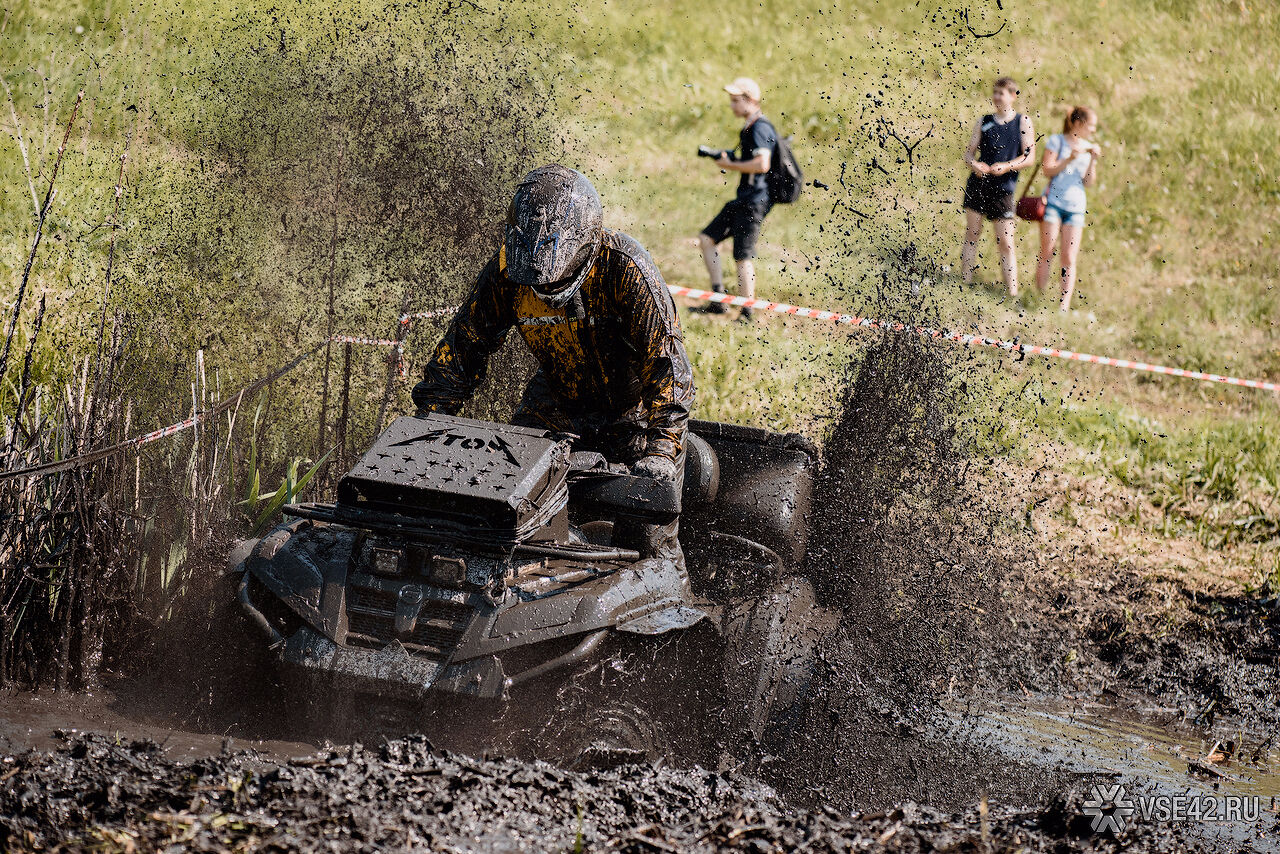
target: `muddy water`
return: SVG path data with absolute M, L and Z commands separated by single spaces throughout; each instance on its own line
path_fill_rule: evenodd
M 172 759 L 191 759 L 214 755 L 232 750 L 255 750 L 271 760 L 281 761 L 314 753 L 318 745 L 304 742 L 277 740 L 253 740 L 216 732 L 201 732 L 166 724 L 157 715 L 155 720 L 141 720 L 135 709 L 138 701 L 131 701 L 129 711 L 122 710 L 122 698 L 107 690 L 88 694 L 74 694 L 52 691 L 34 693 L 0 690 L 0 752 L 15 753 L 27 749 L 52 749 L 65 741 L 58 733 L 96 732 L 126 740 L 150 739 L 163 746 L 165 754 Z
M 1261 798 L 1261 816 L 1257 822 L 1204 824 L 1187 830 L 1199 842 L 1191 847 L 1218 850 L 1278 850 L 1276 797 L 1280 792 L 1280 747 L 1264 733 L 1220 727 L 1210 733 L 1171 723 L 1177 713 L 1156 710 L 1143 714 L 1090 703 L 1002 697 L 983 704 L 948 707 L 937 723 L 938 733 L 954 743 L 962 742 L 1015 764 L 1066 770 L 1068 778 L 1077 775 L 1084 792 L 1094 783 L 1123 784 L 1130 794 L 1249 795 Z M 213 732 L 190 731 L 179 723 L 165 724 L 165 714 L 148 714 L 137 698 L 101 692 L 90 695 L 71 695 L 48 692 L 34 694 L 0 691 L 0 754 L 18 754 L 27 748 L 66 749 L 66 733 L 89 731 L 102 733 L 119 744 L 146 737 L 162 745 L 166 760 L 182 763 L 205 757 L 235 757 L 234 750 L 252 749 L 269 762 L 285 764 L 317 754 L 318 746 L 307 742 L 247 740 Z M 1231 756 L 1209 762 L 1215 747 L 1232 741 Z M 1161 830 L 1137 828 L 1141 836 Z
M 1131 795 L 1148 794 L 1200 796 L 1256 796 L 1262 809 L 1258 821 L 1204 822 L 1199 829 L 1206 837 L 1268 850 L 1280 850 L 1280 841 L 1273 833 L 1280 796 L 1280 745 L 1276 734 L 1221 725 L 1208 732 L 1178 723 L 1180 713 L 1170 710 L 1133 711 L 1086 702 L 1005 698 L 1003 703 L 947 709 L 951 736 L 974 742 L 1013 759 L 1058 767 L 1081 775 L 1086 787 L 1094 783 L 1123 784 Z

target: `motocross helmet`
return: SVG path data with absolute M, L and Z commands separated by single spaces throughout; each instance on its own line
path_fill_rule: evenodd
M 508 211 L 503 248 L 506 277 L 519 284 L 529 286 L 546 302 L 555 307 L 564 306 L 580 288 L 593 266 L 603 241 L 603 214 L 601 200 L 591 182 L 582 174 L 557 163 L 533 170 L 520 182 Z

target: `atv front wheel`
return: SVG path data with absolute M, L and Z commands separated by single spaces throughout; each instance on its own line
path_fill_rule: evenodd
M 526 724 L 527 739 L 522 753 L 529 758 L 541 759 L 568 769 L 599 768 L 668 759 L 680 764 L 702 763 L 719 732 L 708 732 L 709 713 L 723 701 L 715 679 L 707 677 L 717 669 L 720 643 L 710 626 L 701 625 L 657 636 L 612 633 L 601 656 L 575 672 L 541 702 L 554 704 L 539 723 Z M 531 683 L 527 691 L 531 696 L 546 688 Z
M 817 683 L 819 641 L 834 628 L 835 615 L 817 605 L 811 583 L 800 577 L 788 577 L 763 596 L 726 607 L 722 630 L 725 644 L 724 673 L 726 692 L 726 715 L 730 733 L 739 739 L 739 744 L 729 746 L 735 755 L 755 767 L 790 751 L 802 731 Z

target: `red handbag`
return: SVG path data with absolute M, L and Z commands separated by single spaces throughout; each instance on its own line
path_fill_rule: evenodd
M 1038 161 L 1028 181 L 1026 188 L 1016 204 L 1016 215 L 1023 220 L 1038 222 L 1043 220 L 1046 208 L 1046 202 L 1043 194 L 1038 196 L 1029 196 L 1040 165 Z

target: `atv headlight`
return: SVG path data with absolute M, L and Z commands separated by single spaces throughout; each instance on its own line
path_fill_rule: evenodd
M 454 588 L 461 588 L 467 580 L 467 567 L 464 559 L 457 557 L 452 557 L 437 555 L 432 558 L 430 566 L 430 580 L 437 585 Z
M 369 569 L 372 573 L 383 576 L 397 576 L 401 574 L 403 569 L 403 554 L 399 549 L 372 547 L 369 551 Z

